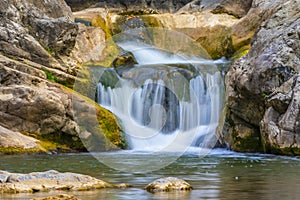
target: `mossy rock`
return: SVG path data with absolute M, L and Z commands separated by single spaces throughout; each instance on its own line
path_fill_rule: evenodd
M 78 97 L 80 103 L 78 108 L 83 110 L 77 110 L 78 114 L 75 114 L 76 121 L 81 129 L 83 133 L 88 131 L 88 137 L 80 136 L 81 140 L 86 148 L 90 151 L 103 151 L 119 149 L 123 149 L 127 147 L 126 141 L 124 135 L 116 117 L 109 111 L 103 108 L 97 103 L 91 99 L 78 93 L 74 91 L 73 94 L 76 100 Z M 73 103 L 73 107 L 77 107 Z
M 265 147 L 265 153 L 268 153 L 280 155 L 296 156 L 300 155 L 300 148 L 294 147 L 288 147 L 282 148 L 275 146 L 270 146 L 268 143 Z
M 93 19 L 92 17 L 91 23 L 90 21 L 91 26 L 96 27 L 100 27 L 105 33 L 106 39 L 111 37 L 111 30 L 108 23 L 107 22 L 101 15 L 99 15 L 95 16 Z
M 31 148 L 27 149 L 20 147 L 4 147 L 0 146 L 0 155 L 3 154 L 11 154 L 26 153 L 39 153 L 44 151 L 38 148 Z

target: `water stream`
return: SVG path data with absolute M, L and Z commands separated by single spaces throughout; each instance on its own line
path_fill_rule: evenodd
M 26 173 L 34 171 L 42 171 L 54 169 L 64 172 L 68 171 L 87 174 L 111 183 L 118 183 L 125 182 L 133 185 L 133 188 L 123 189 L 105 189 L 96 191 L 82 192 L 66 192 L 84 200 L 126 200 L 171 199 L 169 200 L 180 199 L 192 200 L 199 199 L 220 199 L 224 200 L 241 199 L 245 200 L 250 199 L 260 199 L 285 200 L 298 199 L 300 195 L 300 158 L 270 155 L 236 153 L 221 149 L 214 149 L 205 157 L 199 159 L 198 152 L 187 152 L 172 164 L 159 170 L 147 173 L 128 173 L 117 171 L 102 164 L 90 154 L 37 155 L 13 155 L 1 156 L 0 169 L 4 169 L 11 172 L 17 172 Z M 183 179 L 189 182 L 195 188 L 191 191 L 187 192 L 149 193 L 142 188 L 146 185 L 157 178 L 169 176 L 175 176 Z M 49 193 L 19 194 L 0 194 L 0 200 L 28 200 L 32 198 L 43 197 L 63 192 L 53 192 Z M 134 155 L 139 156 L 139 153 L 131 151 L 122 152 L 100 153 L 105 157 L 113 157 L 120 160 L 127 155 Z M 127 163 L 134 162 L 134 156 L 127 156 Z M 155 155 L 151 157 L 144 157 L 145 162 L 150 159 L 155 159 Z
M 215 61 L 204 59 L 200 57 L 186 57 L 181 55 L 173 54 L 143 43 L 126 42 L 117 44 L 125 50 L 132 53 L 137 63 L 124 71 L 120 74 L 119 82 L 115 85 L 110 86 L 101 82 L 101 78 L 97 90 L 98 95 L 97 98 L 99 104 L 110 110 L 121 120 L 129 147 L 134 150 L 151 151 L 183 152 L 191 146 L 195 146 L 203 148 L 211 148 L 215 143 L 215 132 L 223 105 L 223 93 L 224 87 L 221 73 L 217 68 L 216 63 L 222 63 L 222 60 Z

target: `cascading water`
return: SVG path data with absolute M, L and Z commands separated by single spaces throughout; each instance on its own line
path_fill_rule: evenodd
M 117 44 L 123 49 L 132 53 L 137 63 L 122 74 L 117 85 L 111 86 L 104 84 L 100 81 L 97 87 L 97 95 L 98 103 L 113 112 L 121 121 L 130 148 L 135 150 L 150 151 L 183 151 L 189 146 L 208 147 L 214 140 L 215 133 L 223 103 L 222 97 L 223 89 L 223 82 L 221 73 L 217 69 L 214 61 L 204 59 L 195 57 L 185 57 L 164 52 L 152 46 L 129 42 Z M 180 68 L 176 65 L 192 66 L 194 70 Z

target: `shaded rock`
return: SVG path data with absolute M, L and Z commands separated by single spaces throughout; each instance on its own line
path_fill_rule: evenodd
M 30 200 L 80 200 L 80 199 L 75 197 L 74 195 L 60 194 L 59 195 L 46 197 L 44 198 L 34 198 Z
M 227 128 L 224 132 L 232 137 L 243 132 L 242 128 L 237 126 L 241 121 L 249 127 L 254 134 L 250 138 L 258 137 L 263 145 L 253 147 L 251 151 L 260 151 L 263 147 L 265 152 L 287 154 L 299 154 L 299 144 L 298 140 L 299 130 L 299 99 L 298 95 L 299 85 L 299 69 L 300 57 L 299 28 L 300 26 L 299 21 L 300 17 L 299 12 L 299 8 L 295 9 L 294 5 L 299 4 L 299 0 L 290 0 L 285 2 L 279 1 L 270 2 L 266 1 L 254 1 L 254 5 L 258 5 L 261 10 L 260 14 L 266 21 L 262 24 L 252 40 L 252 45 L 248 54 L 242 58 L 236 61 L 228 73 L 226 78 L 228 115 L 227 116 Z M 244 151 L 244 148 L 238 149 L 235 148 L 235 143 L 229 142 L 229 146 L 236 150 Z M 249 10 L 248 16 L 251 17 L 254 11 Z M 251 149 L 249 145 L 246 149 Z M 251 19 L 256 19 L 257 16 Z
M 94 178 L 90 176 L 73 173 L 67 172 L 63 173 L 53 170 L 43 172 L 34 172 L 27 174 L 14 173 L 10 173 L 5 171 L 0 171 L 0 174 L 7 176 L 6 182 L 0 183 L 0 191 L 3 193 L 23 193 L 42 192 L 54 190 L 77 191 L 84 191 L 109 187 L 113 186 L 101 180 Z
M 77 11 L 82 10 L 86 8 L 93 7 L 103 7 L 120 11 L 123 10 L 127 10 L 125 11 L 131 10 L 150 9 L 158 10 L 161 12 L 174 12 L 176 11 L 191 1 L 192 0 L 145 0 L 111 0 L 107 1 L 103 0 L 66 0 L 66 1 L 71 7 L 73 11 Z
M 192 187 L 188 183 L 183 180 L 179 179 L 175 177 L 168 177 L 166 178 L 161 178 L 154 181 L 146 186 L 145 189 L 150 192 L 165 192 L 177 190 L 182 191 L 192 190 Z
M 237 0 L 224 0 L 212 10 L 212 13 L 218 14 L 225 13 L 232 15 L 238 18 L 240 18 L 246 15 L 250 8 L 251 8 L 252 0 L 241 1 Z

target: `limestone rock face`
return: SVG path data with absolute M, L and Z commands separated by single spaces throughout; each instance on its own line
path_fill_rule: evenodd
M 264 21 L 252 40 L 251 48 L 248 54 L 235 62 L 226 77 L 227 97 L 227 118 L 225 128 L 226 136 L 230 146 L 235 150 L 264 151 L 273 153 L 292 154 L 299 154 L 299 120 L 300 116 L 299 107 L 299 91 L 300 35 L 300 20 L 299 8 L 293 5 L 299 5 L 299 0 L 279 1 L 270 2 L 261 0 L 262 1 L 254 1 L 255 5 L 259 5 L 260 11 L 259 15 L 263 16 L 266 20 Z M 251 18 L 252 14 L 250 9 L 249 13 Z M 252 20 L 256 20 L 255 16 Z
M 87 129 L 83 128 L 84 124 L 79 124 L 74 117 L 74 112 L 72 100 L 74 96 L 81 101 L 81 106 L 86 107 L 95 107 L 94 103 L 87 100 L 67 87 L 72 87 L 75 81 L 81 82 L 83 78 L 88 79 L 88 74 L 84 77 L 76 77 L 79 70 L 85 70 L 76 63 L 86 62 L 91 60 L 95 57 L 95 53 L 87 56 L 90 51 L 85 54 L 78 52 L 76 60 L 68 55 L 73 55 L 76 41 L 82 41 L 80 37 L 85 38 L 96 35 L 102 30 L 89 31 L 88 29 L 82 29 L 87 35 L 82 34 L 78 36 L 78 26 L 73 21 L 73 15 L 71 10 L 63 0 L 55 0 L 51 1 L 41 0 L 4 0 L 0 2 L 0 124 L 3 138 L 0 142 L 0 147 L 18 147 L 26 149 L 28 145 L 34 147 L 33 143 L 38 143 L 38 140 L 33 139 L 31 140 L 24 136 L 24 142 L 19 142 L 21 133 L 45 140 L 65 145 L 69 148 L 77 150 L 86 150 L 79 137 L 83 133 L 90 135 L 102 135 L 101 139 L 104 145 L 98 148 L 103 150 L 110 147 L 109 142 L 102 133 L 100 128 L 107 129 L 114 129 L 117 134 L 120 130 L 118 126 L 114 127 L 104 126 L 107 121 L 98 119 L 102 122 L 99 124 L 96 113 L 94 111 L 95 121 L 91 122 L 95 125 Z M 116 120 L 112 114 L 97 106 L 96 111 L 104 113 L 105 111 L 106 117 L 112 124 L 116 124 Z M 97 39 L 94 49 L 100 51 L 101 47 L 96 46 L 100 43 Z M 81 113 L 88 115 L 85 111 Z
M 192 190 L 192 188 L 190 184 L 183 180 L 179 179 L 175 177 L 168 177 L 166 178 L 161 178 L 154 181 L 146 186 L 145 189 L 150 192 L 166 192 L 176 190 L 183 191 Z

